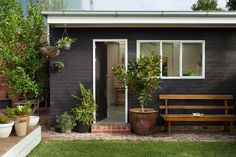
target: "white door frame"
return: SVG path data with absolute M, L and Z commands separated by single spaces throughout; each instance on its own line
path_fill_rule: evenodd
M 93 39 L 93 96 L 96 102 L 96 42 L 124 42 L 125 44 L 125 67 L 127 71 L 128 65 L 128 40 L 126 39 Z M 128 89 L 126 85 L 125 90 L 125 123 L 128 123 Z M 96 112 L 94 112 L 94 117 L 96 121 Z

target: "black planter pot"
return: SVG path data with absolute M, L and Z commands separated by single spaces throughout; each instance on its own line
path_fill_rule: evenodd
M 90 125 L 86 125 L 79 123 L 77 123 L 77 127 L 76 125 L 75 130 L 79 133 L 86 133 L 91 132 L 91 126 Z

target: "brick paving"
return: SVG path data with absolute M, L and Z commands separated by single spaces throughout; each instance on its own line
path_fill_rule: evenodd
M 236 136 L 234 135 L 230 135 L 226 132 L 214 133 L 174 133 L 170 135 L 168 135 L 165 133 L 157 133 L 153 135 L 149 136 L 139 136 L 131 133 L 121 134 L 98 133 L 82 133 L 84 134 L 74 132 L 70 134 L 65 134 L 59 133 L 52 131 L 43 131 L 42 134 L 42 139 L 43 141 L 52 140 L 99 140 L 130 140 L 135 141 L 139 140 L 144 141 L 206 141 L 210 142 L 217 141 L 232 142 L 236 142 Z

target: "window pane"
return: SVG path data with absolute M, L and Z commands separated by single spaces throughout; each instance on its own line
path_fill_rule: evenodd
M 146 56 L 146 55 L 151 53 L 152 52 L 160 54 L 160 43 L 158 42 L 142 42 L 144 43 L 140 43 L 140 56 L 141 54 L 145 56 Z
M 178 42 L 169 42 L 167 43 L 163 42 L 162 47 L 162 76 L 167 77 L 175 77 L 179 76 L 179 70 L 180 52 L 180 43 Z
M 182 57 L 183 61 L 182 66 L 182 70 L 183 76 L 202 76 L 202 43 L 183 43 L 182 49 L 183 47 L 182 53 Z

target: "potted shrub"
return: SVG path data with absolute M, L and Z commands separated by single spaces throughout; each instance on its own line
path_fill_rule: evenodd
M 86 90 L 82 83 L 80 83 L 80 89 L 81 95 L 80 97 L 72 95 L 78 102 L 78 104 L 76 104 L 76 107 L 72 108 L 72 114 L 74 117 L 76 121 L 77 125 L 77 132 L 83 133 L 84 132 L 89 132 L 91 127 L 91 126 L 95 120 L 94 117 L 94 113 L 96 110 L 97 106 L 94 100 L 92 93 L 90 89 Z
M 12 108 L 7 107 L 6 112 L 8 116 L 14 120 L 15 124 L 15 131 L 17 136 L 25 136 L 27 132 L 28 123 L 30 118 L 29 115 L 32 113 L 31 104 L 29 101 L 24 105 L 17 105 L 16 107 Z
M 0 114 L 0 138 L 5 138 L 9 137 L 10 134 L 12 130 L 13 124 L 14 126 L 14 121 L 10 121 L 8 117 L 2 114 Z
M 75 125 L 76 125 L 74 120 L 72 116 L 67 112 L 65 112 L 61 115 L 56 117 L 56 128 L 63 133 L 70 134 L 72 129 L 73 129 Z
M 152 95 L 156 89 L 160 88 L 160 58 L 158 54 L 152 53 L 147 56 L 142 56 L 137 60 L 130 62 L 126 71 L 124 65 L 120 65 L 112 68 L 115 78 L 119 81 L 127 85 L 129 90 L 138 98 L 141 108 L 134 108 L 130 109 L 130 120 L 131 128 L 133 132 L 141 135 L 145 135 L 152 134 L 155 128 L 156 124 L 157 115 L 157 111 L 151 108 L 143 108 L 151 101 Z
M 57 41 L 57 46 L 58 48 L 62 48 L 66 50 L 69 50 L 71 48 L 71 44 L 75 42 L 77 40 L 75 38 L 71 38 L 66 36 L 67 37 L 64 37 L 62 38 Z
M 29 121 L 28 126 L 30 127 L 34 127 L 38 124 L 40 117 L 39 116 L 31 115 Z

